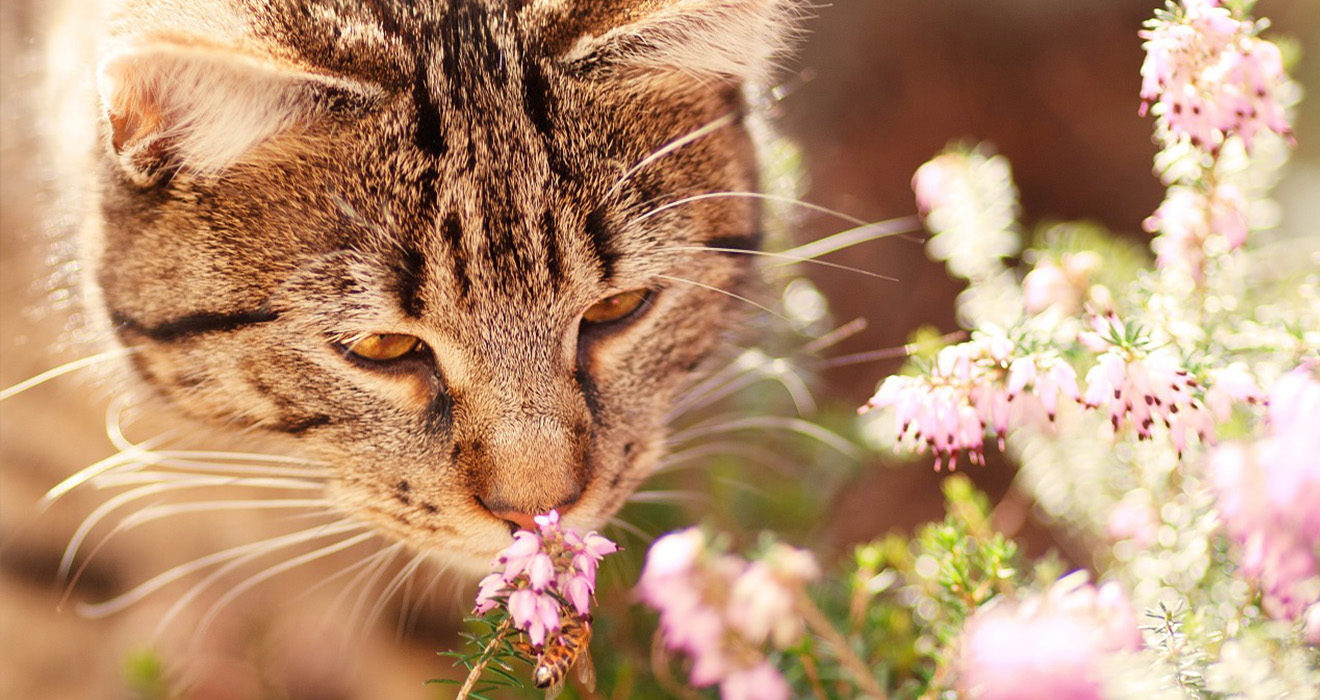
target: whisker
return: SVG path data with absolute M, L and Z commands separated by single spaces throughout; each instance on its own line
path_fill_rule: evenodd
M 346 550 L 375 536 L 375 532 L 365 532 L 301 555 L 285 560 L 249 577 L 229 590 L 212 604 L 198 624 L 195 637 L 200 637 L 224 608 L 245 592 L 259 584 L 278 575 L 335 553 Z
M 237 510 L 320 509 L 326 514 L 332 514 L 329 502 L 324 499 L 237 499 L 233 500 L 207 501 L 151 506 L 137 511 L 121 520 L 117 528 L 122 531 L 134 528 L 150 522 L 183 514 L 215 512 Z
M 830 358 L 820 362 L 818 368 L 827 369 L 869 362 L 910 356 L 920 348 L 915 344 L 905 344 L 905 345 L 882 349 L 862 352 Z M 931 342 L 935 344 L 945 344 L 961 339 L 967 335 L 966 331 L 956 331 L 943 335 Z
M 386 555 L 376 564 L 363 572 L 371 571 L 370 575 L 363 584 L 347 618 L 349 625 L 354 624 L 358 620 L 366 621 L 362 614 L 371 591 L 375 589 L 381 578 L 389 567 L 393 563 L 404 546 L 404 542 L 398 542 L 378 553 Z M 353 580 L 357 581 L 358 577 Z
M 687 410 L 686 405 L 715 390 L 727 382 L 734 381 L 740 376 L 753 372 L 763 366 L 766 361 L 766 355 L 758 350 L 749 350 L 741 353 L 735 359 L 694 386 L 686 390 L 681 398 L 677 400 L 667 415 L 666 420 L 671 420 Z
M 606 522 L 608 527 L 618 529 L 628 533 L 648 545 L 656 539 L 656 535 L 648 533 L 637 526 L 622 519 L 617 516 L 612 516 Z
M 229 561 L 251 552 L 266 553 L 316 538 L 334 535 L 365 528 L 365 524 L 341 522 L 337 524 L 321 525 L 304 530 L 233 547 L 201 557 L 159 573 L 128 591 L 101 603 L 93 604 L 82 603 L 78 607 L 78 612 L 88 618 L 98 619 L 125 609 L 164 587 L 193 573 L 218 563 Z
M 711 443 L 704 443 L 698 446 L 673 452 L 663 458 L 651 472 L 651 476 L 678 471 L 682 465 L 691 465 L 704 458 L 722 456 L 741 456 L 750 460 L 764 464 L 779 473 L 790 473 L 796 464 L 776 452 L 751 444 L 727 441 Z
M 668 439 L 668 444 L 681 444 L 702 436 L 732 432 L 740 430 L 788 430 L 814 439 L 853 459 L 859 459 L 861 454 L 857 447 L 839 435 L 807 420 L 789 417 L 764 416 L 738 419 L 716 424 L 703 424 L 677 432 Z
M 856 228 L 841 232 L 782 252 L 783 255 L 807 259 L 815 258 L 855 245 L 873 240 L 920 230 L 920 221 L 918 217 L 909 216 L 884 221 L 860 225 Z
M 803 353 L 808 354 L 814 354 L 833 346 L 865 330 L 868 324 L 865 318 L 859 317 L 847 323 L 814 339 L 803 347 Z
M 49 381 L 78 370 L 109 360 L 125 356 L 136 352 L 141 348 L 136 347 L 118 348 L 75 360 L 43 372 L 35 376 L 4 389 L 0 391 L 0 401 L 8 399 Z
M 187 483 L 199 486 L 228 486 L 282 490 L 320 490 L 325 488 L 324 481 L 290 477 L 247 477 L 199 474 L 163 471 L 139 471 L 120 474 L 103 474 L 95 479 L 92 486 L 97 489 L 107 489 L 146 483 Z
M 772 379 L 782 385 L 789 394 L 799 415 L 808 415 L 815 412 L 816 404 L 806 384 L 795 371 L 791 362 L 781 358 L 769 358 L 763 354 L 754 355 L 745 354 L 739 360 L 747 364 L 742 373 L 730 377 L 722 386 L 716 385 L 707 388 L 704 392 L 690 391 L 674 403 L 667 416 L 668 421 L 681 414 L 710 405 L 761 380 Z
M 47 491 L 38 503 L 38 509 L 43 511 L 73 490 L 93 479 L 103 476 L 122 467 L 130 466 L 140 468 L 146 464 L 142 461 L 143 453 L 136 449 L 126 451 L 122 451 L 86 467 L 62 481 Z
M 405 582 L 411 582 L 416 571 L 425 560 L 426 552 L 418 552 L 391 580 L 382 591 L 366 618 L 363 625 L 364 634 L 369 631 L 381 616 L 388 602 Z
M 161 443 L 174 436 L 174 432 L 167 432 L 141 444 L 135 443 L 125 436 L 123 429 L 124 414 L 128 408 L 127 402 L 121 399 L 117 399 L 111 403 L 107 410 L 105 432 L 114 447 L 122 452 L 141 453 L 143 461 L 150 461 L 150 448 L 144 447 L 148 442 Z
M 710 495 L 688 490 L 649 490 L 647 491 L 636 491 L 630 495 L 626 502 L 631 503 L 664 503 L 675 504 L 683 502 L 704 503 L 710 503 Z
M 345 568 L 331 577 L 327 581 L 346 575 L 352 572 L 356 572 L 340 591 L 326 608 L 326 620 L 325 624 L 329 625 L 329 615 L 339 609 L 351 591 L 357 588 L 364 577 L 369 575 L 387 557 L 397 552 L 402 543 L 397 543 L 384 547 Z
M 866 227 L 874 224 L 833 209 L 795 198 L 750 191 L 721 191 L 703 193 L 681 198 L 652 209 L 630 220 L 627 225 L 631 226 L 671 209 L 693 202 L 722 198 L 743 198 L 763 200 L 792 205 L 841 219 L 858 227 Z
M 607 200 L 618 192 L 625 183 L 644 168 L 659 159 L 734 122 L 734 114 L 729 113 L 715 119 L 691 132 L 664 145 L 641 160 L 622 174 L 606 193 L 603 198 Z
M 302 465 L 310 467 L 322 467 L 329 466 L 327 462 L 291 456 L 271 454 L 218 451 L 172 450 L 153 450 L 151 453 L 166 458 L 186 461 L 203 460 L 225 460 L 232 461 Z
M 691 251 L 736 254 L 765 257 L 784 260 L 789 263 L 802 262 L 863 275 L 885 281 L 898 282 L 898 278 L 873 272 L 850 266 L 816 259 L 789 255 L 766 251 L 751 250 L 738 248 L 730 248 L 703 246 L 676 246 L 663 249 L 667 251 Z
M 790 320 L 769 308 L 747 298 L 725 290 L 716 287 L 692 280 L 668 275 L 656 275 L 657 278 L 690 284 L 702 288 L 719 293 L 734 299 L 744 302 L 764 311 L 787 323 Z
M 435 565 L 435 571 L 427 582 L 418 593 L 410 610 L 405 605 L 406 614 L 401 621 L 402 623 L 396 631 L 396 638 L 399 639 L 415 630 L 426 601 L 431 595 L 442 576 L 449 570 L 450 566 L 446 563 L 442 565 Z

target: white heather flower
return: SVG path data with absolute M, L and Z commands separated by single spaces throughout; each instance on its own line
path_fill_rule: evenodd
M 1060 255 L 1059 260 L 1045 259 L 1038 262 L 1022 281 L 1023 305 L 1029 313 L 1036 314 L 1052 308 L 1065 315 L 1071 315 L 1080 311 L 1090 286 L 1090 279 L 1093 272 L 1100 267 L 1102 261 L 1095 253 L 1084 251 Z
M 1316 430 L 1316 419 L 1320 414 L 1320 386 L 1311 367 L 1304 366 L 1280 378 L 1269 393 L 1269 435 L 1251 445 L 1225 445 L 1216 450 L 1208 466 L 1219 510 L 1227 533 L 1242 546 L 1240 565 L 1245 575 L 1259 581 L 1264 592 L 1264 609 L 1275 618 L 1294 619 L 1320 598 L 1320 486 L 1320 430 Z
M 1313 604 L 1308 608 L 1304 618 L 1303 629 L 1303 640 L 1308 644 L 1312 646 L 1320 647 L 1320 602 Z
M 1206 192 L 1193 187 L 1175 186 L 1170 188 L 1166 198 L 1157 210 L 1142 223 L 1147 232 L 1159 234 L 1152 244 L 1160 268 L 1187 269 L 1199 280 L 1203 273 L 1208 241 L 1215 237 L 1221 237 L 1230 251 L 1245 244 L 1249 230 L 1247 215 L 1248 203 L 1239 190 L 1231 185 L 1219 185 Z
M 1216 152 L 1228 136 L 1237 135 L 1249 150 L 1258 133 L 1268 130 L 1287 137 L 1291 134 L 1285 111 L 1277 93 L 1287 79 L 1278 47 L 1256 36 L 1256 24 L 1236 18 L 1215 0 L 1184 0 L 1182 12 L 1163 13 L 1140 33 L 1148 53 L 1142 68 L 1142 114 L 1153 104 L 1155 113 L 1176 137 L 1186 138 L 1195 146 Z
M 1018 602 L 998 601 L 973 613 L 960 636 L 956 665 L 958 688 L 971 700 L 1101 700 L 1104 656 L 1140 649 L 1141 640 L 1134 613 L 1122 590 L 1112 583 L 1098 588 L 1088 585 L 1072 589 L 1065 578 L 1044 594 Z

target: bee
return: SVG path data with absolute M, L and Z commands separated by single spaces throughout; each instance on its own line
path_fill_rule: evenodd
M 588 689 L 595 690 L 595 673 L 590 654 L 589 645 L 592 633 L 590 621 L 570 616 L 554 639 L 547 642 L 538 656 L 533 672 L 533 681 L 536 687 L 546 689 L 546 700 L 552 700 L 561 692 L 569 672 L 576 666 L 579 681 Z

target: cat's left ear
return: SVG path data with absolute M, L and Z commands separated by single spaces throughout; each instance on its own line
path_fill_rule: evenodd
M 801 0 L 563 0 L 533 0 L 523 9 L 527 17 L 542 24 L 549 46 L 564 63 L 586 71 L 643 80 L 685 75 L 707 81 L 761 83 L 773 65 L 773 59 L 784 52 L 797 34 L 804 13 Z
M 336 77 L 317 74 L 268 58 L 233 49 L 170 39 L 134 43 L 109 54 L 99 65 L 98 89 L 108 126 L 109 145 L 132 182 L 147 186 L 172 169 L 184 169 L 194 174 L 214 175 L 246 157 L 271 138 L 346 106 L 366 104 L 377 97 L 375 87 Z

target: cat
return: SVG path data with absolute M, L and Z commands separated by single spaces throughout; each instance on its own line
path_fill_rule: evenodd
M 749 260 L 764 232 L 758 191 L 758 115 L 751 98 L 795 33 L 801 10 L 793 0 L 481 0 L 296 2 L 292 0 L 121 0 L 97 5 L 105 17 L 96 40 L 91 96 L 63 86 L 65 110 L 77 114 L 54 144 L 76 227 L 78 337 L 124 380 L 116 389 L 183 421 L 246 435 L 313 462 L 327 501 L 348 518 L 342 532 L 377 531 L 459 571 L 476 574 L 536 515 L 556 508 L 570 527 L 598 529 L 621 507 L 664 452 L 666 414 L 742 320 L 741 293 L 756 280 Z

